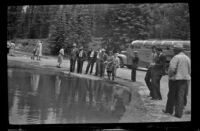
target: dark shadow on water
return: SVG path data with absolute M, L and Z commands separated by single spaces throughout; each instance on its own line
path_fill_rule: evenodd
M 131 99 L 131 94 L 130 92 L 114 82 L 107 81 L 93 80 L 88 79 L 69 76 L 65 76 L 58 74 L 49 74 L 36 71 L 28 70 L 12 69 L 8 69 L 8 89 L 9 119 L 9 124 L 51 124 L 74 123 L 118 123 L 121 117 L 124 113 L 126 109 L 125 106 L 129 104 Z

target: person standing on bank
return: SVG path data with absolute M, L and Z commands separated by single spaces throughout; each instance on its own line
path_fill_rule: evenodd
M 137 70 L 139 60 L 138 53 L 137 51 L 134 51 L 134 56 L 132 58 L 132 68 L 131 79 L 134 83 L 136 80 L 136 68 Z
M 152 68 L 151 76 L 152 82 L 151 81 L 152 85 L 152 94 L 153 92 L 152 100 L 162 100 L 162 98 L 160 90 L 160 81 L 162 77 L 165 73 L 165 69 L 166 57 L 163 53 L 161 48 L 157 48 L 156 51 L 158 56 L 155 62 L 155 64 Z
M 173 114 L 174 110 L 174 106 L 175 108 L 175 117 L 181 118 L 183 114 L 183 110 L 187 103 L 187 95 L 188 91 L 189 83 L 191 79 L 191 62 L 189 57 L 183 53 L 183 45 L 181 44 L 178 44 L 174 45 L 174 52 L 175 56 L 171 59 L 168 72 L 169 82 L 169 86 L 168 99 L 166 105 L 166 109 L 162 111 L 165 113 Z
M 152 81 L 151 76 L 152 68 L 155 64 L 155 60 L 156 61 L 158 57 L 156 56 L 158 56 L 156 52 L 156 48 L 154 45 L 152 48 L 152 61 L 149 66 L 145 76 L 145 82 L 150 92 L 149 97 L 153 97 L 152 88 L 152 82 L 151 84 Z
M 102 51 L 100 50 L 102 49 L 98 49 L 96 59 L 96 67 L 95 76 L 98 76 L 100 73 L 100 56 Z
M 83 46 L 81 46 L 79 50 L 78 57 L 78 62 L 77 69 L 77 73 L 82 73 L 82 71 L 83 63 L 86 57 L 86 54 L 84 50 L 83 51 Z
M 109 51 L 108 57 L 107 60 L 107 64 L 106 62 L 107 66 L 106 65 L 107 69 L 106 67 L 108 78 L 110 81 L 110 77 L 112 74 L 112 80 L 114 80 L 114 57 L 112 51 Z
M 118 53 L 115 53 L 114 56 L 114 77 L 118 76 L 117 75 L 117 68 L 121 67 L 120 66 L 120 59 L 118 57 Z
M 90 73 L 91 75 L 93 71 L 93 67 L 96 60 L 96 56 L 97 54 L 94 49 L 91 49 L 88 54 L 88 63 L 85 74 L 87 74 L 89 70 L 90 67 Z
M 7 45 L 9 49 L 9 54 L 10 56 L 14 56 L 15 45 L 14 41 L 11 41 L 7 43 Z
M 36 46 L 36 52 L 37 60 L 41 61 L 39 60 L 41 60 L 42 52 L 42 43 L 39 39 L 38 42 Z
M 100 54 L 100 77 L 104 77 L 105 69 L 105 63 L 107 60 L 107 54 L 105 53 L 105 49 L 102 49 L 102 52 Z
M 73 47 L 71 51 L 70 58 L 70 72 L 74 72 L 77 58 L 78 52 L 78 48 L 77 48 L 75 43 L 74 42 Z
M 64 55 L 64 51 L 63 46 L 59 51 L 58 59 L 58 63 L 57 67 L 60 68 L 62 67 L 60 65 L 62 64 Z

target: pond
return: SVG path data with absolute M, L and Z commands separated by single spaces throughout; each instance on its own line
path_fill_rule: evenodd
M 131 98 L 131 92 L 123 86 L 99 80 L 94 80 L 76 77 L 69 75 L 58 74 L 52 73 L 47 73 L 35 70 L 26 70 L 10 68 L 8 70 L 8 94 L 9 116 L 9 124 L 56 124 L 79 123 L 118 123 L 120 119 L 123 115 L 126 110 L 126 106 L 128 106 L 130 102 Z

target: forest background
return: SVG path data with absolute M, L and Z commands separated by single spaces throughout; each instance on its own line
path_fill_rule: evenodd
M 145 4 L 91 4 L 57 5 L 36 5 L 14 6 L 8 6 L 7 11 L 7 40 L 14 40 L 26 45 L 32 40 L 41 39 L 45 42 L 48 47 L 48 53 L 53 55 L 57 54 L 58 50 L 63 46 L 68 54 L 73 43 L 77 43 L 79 47 L 83 45 L 86 50 L 89 47 L 99 48 L 100 46 L 109 50 L 120 51 L 126 49 L 128 45 L 134 40 L 143 39 L 141 40 L 154 39 L 161 39 L 190 40 L 190 27 L 189 6 L 185 3 L 167 3 L 163 4 L 157 3 L 151 4 L 147 3 Z

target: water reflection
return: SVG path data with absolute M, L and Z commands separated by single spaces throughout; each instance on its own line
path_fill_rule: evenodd
M 37 92 L 38 87 L 40 78 L 40 75 L 35 73 L 34 72 L 31 76 L 31 81 L 30 81 L 33 92 L 33 94 L 36 94 Z
M 61 88 L 60 84 L 61 86 L 61 80 L 59 76 L 57 74 L 55 84 L 55 89 L 56 99 L 58 99 L 60 92 L 60 86 Z
M 126 106 L 130 103 L 131 94 L 129 90 L 122 88 L 118 85 L 115 85 L 99 81 L 88 80 L 80 78 L 74 77 L 65 77 L 58 75 L 52 75 L 42 74 L 37 72 L 31 71 L 21 71 L 13 68 L 13 76 L 8 78 L 9 82 L 9 120 L 11 124 L 21 124 L 38 123 L 45 124 L 52 123 L 50 124 L 63 123 L 95 123 L 118 122 L 120 118 L 126 110 Z M 23 117 L 23 119 L 20 118 Z
M 13 70 L 9 69 L 8 72 L 8 77 L 11 78 L 12 78 L 13 72 Z

